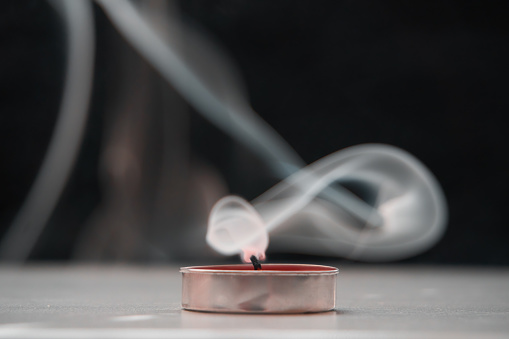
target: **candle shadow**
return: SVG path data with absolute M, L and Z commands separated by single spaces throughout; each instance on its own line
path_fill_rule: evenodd
M 313 312 L 291 313 L 272 313 L 268 312 L 258 313 L 232 312 L 218 312 L 212 311 L 190 310 L 182 309 L 182 312 L 188 312 L 191 314 L 198 314 L 221 315 L 249 317 L 254 317 L 258 316 L 261 317 L 268 316 L 291 317 L 296 317 L 325 316 L 335 315 L 342 316 L 348 315 L 354 313 L 349 310 L 339 309 L 335 309 L 326 311 L 318 312 Z
M 335 313 L 337 315 L 343 316 L 348 315 L 350 315 L 354 313 L 355 312 L 349 311 L 351 310 L 336 309 L 331 311 L 331 312 Z

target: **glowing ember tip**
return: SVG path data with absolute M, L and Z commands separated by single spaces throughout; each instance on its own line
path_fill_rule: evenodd
M 261 270 L 262 268 L 262 267 L 260 263 L 256 257 L 257 256 L 252 255 L 250 258 L 251 263 L 253 264 L 254 270 Z

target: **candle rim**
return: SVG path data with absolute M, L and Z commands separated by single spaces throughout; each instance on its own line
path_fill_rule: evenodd
M 254 270 L 251 264 L 214 265 L 193 266 L 183 267 L 180 268 L 180 272 L 185 273 L 198 273 L 221 274 L 266 274 L 275 275 L 273 274 L 282 275 L 311 274 L 317 274 L 321 275 L 328 274 L 338 274 L 339 269 L 331 266 L 311 264 L 283 264 L 274 263 L 270 264 L 262 264 L 262 270 Z M 273 269 L 276 268 L 286 268 L 284 267 L 290 268 L 286 270 L 282 269 Z M 290 269 L 294 267 L 294 271 Z

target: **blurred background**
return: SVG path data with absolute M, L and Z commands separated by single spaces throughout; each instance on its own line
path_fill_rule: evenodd
M 220 47 L 235 65 L 253 109 L 287 141 L 308 164 L 336 150 L 362 143 L 388 143 L 414 154 L 433 172 L 445 192 L 449 210 L 448 226 L 442 240 L 430 250 L 400 262 L 409 263 L 509 265 L 508 227 L 506 212 L 509 165 L 507 158 L 507 124 L 502 119 L 509 109 L 508 89 L 509 29 L 507 2 L 461 1 L 256 1 L 184 0 L 180 1 L 140 1 L 132 3 L 173 43 L 186 47 L 186 38 L 179 39 L 179 31 L 191 30 Z M 215 254 L 205 243 L 206 219 L 213 203 L 229 192 L 253 199 L 281 179 L 254 153 L 203 117 L 124 37 L 97 3 L 92 4 L 95 47 L 91 99 L 74 166 L 54 209 L 25 256 L 30 260 L 63 260 L 153 262 L 188 261 L 203 262 L 239 261 Z M 65 85 L 68 50 L 66 27 L 56 7 L 43 0 L 0 1 L 0 237 L 5 241 L 8 231 L 33 185 L 54 134 Z M 280 253 L 269 247 L 269 260 L 337 260 L 294 253 Z M 208 54 L 190 53 L 190 57 L 202 56 L 196 65 L 207 65 Z M 212 70 L 211 79 L 221 82 L 221 71 Z

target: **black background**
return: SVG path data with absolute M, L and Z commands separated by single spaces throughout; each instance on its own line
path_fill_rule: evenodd
M 509 265 L 507 206 L 508 196 L 507 124 L 503 118 L 509 110 L 508 96 L 509 24 L 507 18 L 507 2 L 457 1 L 213 1 L 184 0 L 178 3 L 184 20 L 194 26 L 199 27 L 223 46 L 238 64 L 246 82 L 253 107 L 268 122 L 309 162 L 347 146 L 370 142 L 389 143 L 411 152 L 430 168 L 443 187 L 449 204 L 449 225 L 443 240 L 431 250 L 407 262 Z M 0 185 L 0 229 L 4 231 L 23 200 L 38 169 L 52 132 L 62 89 L 64 50 L 57 17 L 43 1 L 6 1 L 0 3 Z M 95 7 L 98 46 L 93 106 L 78 164 L 59 206 L 33 255 L 34 259 L 67 259 L 81 224 L 101 200 L 97 175 L 98 155 L 101 144 L 102 108 L 106 99 L 103 94 L 109 74 L 105 60 L 115 52 L 108 39 L 120 40 L 100 10 Z M 217 159 L 207 143 L 194 140 L 196 152 L 212 162 Z M 213 129 L 195 117 L 195 129 Z M 233 178 L 231 191 L 243 191 Z M 199 130 L 192 135 L 199 139 Z

